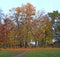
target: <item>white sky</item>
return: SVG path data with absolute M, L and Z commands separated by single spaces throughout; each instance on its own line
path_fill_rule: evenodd
M 37 10 L 45 10 L 46 12 L 50 12 L 54 10 L 56 10 L 60 11 L 60 0 L 0 0 L 0 8 L 6 13 L 8 13 L 8 10 L 15 7 L 20 6 L 23 4 L 30 3 L 34 5 L 32 6 L 35 6 Z

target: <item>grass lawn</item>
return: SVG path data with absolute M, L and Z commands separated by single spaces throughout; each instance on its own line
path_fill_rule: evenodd
M 2 51 L 4 50 L 0 51 L 0 57 L 13 57 L 15 55 L 20 53 L 22 51 L 14 50 L 16 51 L 12 50 L 11 51 L 9 50 L 10 51 L 6 50 Z
M 60 57 L 60 50 L 33 50 L 31 51 L 27 54 L 23 57 Z
M 40 49 L 36 49 L 32 48 L 34 49 L 31 49 L 27 48 L 29 49 L 25 48 L 27 49 L 21 48 L 23 49 L 13 50 L 1 50 L 0 53 L 0 57 L 12 57 L 17 54 L 21 54 L 19 53 L 25 50 L 29 50 L 29 52 L 22 57 L 60 57 L 60 47 L 59 49 L 51 48 L 53 49 L 46 48 L 48 49 L 41 48 L 43 49 L 38 48 Z

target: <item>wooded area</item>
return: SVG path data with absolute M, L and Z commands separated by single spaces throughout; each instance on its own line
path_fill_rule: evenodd
M 53 47 L 56 41 L 57 43 L 60 42 L 60 13 L 58 11 L 54 11 L 46 14 L 45 13 L 44 11 L 40 11 L 36 12 L 36 10 L 34 6 L 32 4 L 28 3 L 25 5 L 23 5 L 20 7 L 13 8 L 9 10 L 10 12 L 10 13 L 5 15 L 1 9 L 0 12 L 0 47 L 7 48 L 13 48 L 28 47 L 47 47 L 52 46 Z

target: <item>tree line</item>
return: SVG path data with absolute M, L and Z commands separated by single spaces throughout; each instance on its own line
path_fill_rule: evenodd
M 9 10 L 9 14 L 5 15 L 2 11 L 1 9 L 0 12 L 0 47 L 8 48 L 12 48 L 27 47 L 39 47 L 37 46 L 42 47 L 46 47 L 50 45 L 48 44 L 53 44 L 52 39 L 55 38 L 53 39 L 57 38 L 59 41 L 60 37 L 60 35 L 58 38 L 59 33 L 60 34 L 59 30 L 60 32 L 60 13 L 58 11 L 54 11 L 51 13 L 49 13 L 45 14 L 44 11 L 40 11 L 36 12 L 36 10 L 34 6 L 32 4 L 28 3 L 24 5 L 23 5 L 20 7 L 13 8 Z M 33 44 L 34 41 L 35 44 Z

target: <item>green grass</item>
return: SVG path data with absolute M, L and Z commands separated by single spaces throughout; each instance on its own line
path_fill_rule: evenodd
M 60 57 L 60 49 L 58 50 L 31 50 L 25 55 L 23 56 L 26 57 Z M 15 55 L 21 53 L 19 52 L 23 52 L 19 50 L 12 50 L 14 51 L 10 50 L 12 51 L 8 50 L 10 51 L 6 50 L 2 51 L 4 50 L 0 51 L 0 57 L 13 57 Z
M 32 51 L 31 51 L 27 54 L 23 57 L 60 57 L 60 50 L 34 50 Z
M 17 54 L 21 52 L 22 51 L 19 51 L 15 50 L 17 51 L 12 50 L 14 51 L 10 51 L 4 50 L 6 51 L 0 51 L 0 57 L 12 57 Z

